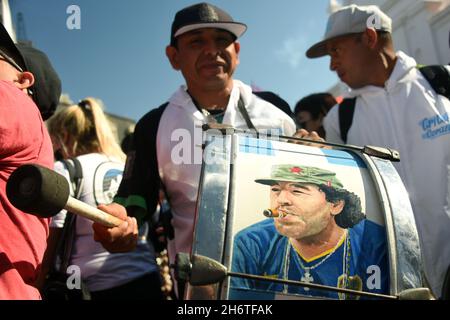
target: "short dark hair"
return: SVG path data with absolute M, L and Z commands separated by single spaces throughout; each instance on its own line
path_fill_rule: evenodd
M 318 119 L 320 115 L 325 116 L 328 112 L 337 102 L 335 98 L 329 93 L 316 93 L 307 96 L 298 101 L 296 105 L 293 113 L 297 116 L 299 112 L 304 111 L 309 112 L 314 120 Z
M 390 32 L 382 30 L 378 30 L 376 31 L 378 36 L 379 37 L 384 39 L 388 39 L 392 40 L 392 34 Z
M 344 189 L 336 189 L 323 184 L 319 186 L 319 189 L 325 193 L 326 200 L 331 203 L 336 203 L 341 200 L 344 201 L 344 207 L 341 213 L 337 214 L 335 217 L 336 224 L 340 227 L 345 229 L 353 227 L 355 225 L 365 218 L 365 215 L 362 211 L 361 201 L 358 195 L 355 194 Z
M 272 104 L 284 112 L 291 117 L 293 116 L 292 111 L 287 101 L 286 101 L 278 95 L 273 92 L 269 91 L 253 91 L 253 94 L 268 102 Z
M 393 42 L 392 34 L 390 32 L 382 30 L 376 30 L 377 35 L 380 43 L 381 43 L 383 47 L 388 46 L 392 46 Z M 363 33 L 359 33 L 355 34 L 354 40 L 357 42 L 361 42 Z

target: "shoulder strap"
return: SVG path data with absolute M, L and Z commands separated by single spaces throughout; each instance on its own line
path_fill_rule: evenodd
M 83 178 L 83 173 L 81 164 L 77 157 L 75 157 L 70 160 L 72 160 L 74 164 L 75 170 L 74 180 L 76 185 L 75 193 L 75 197 L 78 198 L 80 197 L 81 189 Z
M 246 123 L 248 128 L 253 130 L 256 132 L 258 132 L 256 128 L 253 124 L 249 116 L 244 104 L 242 97 L 240 97 L 238 103 L 238 109 L 241 114 L 243 117 Z
M 155 141 L 152 145 L 154 148 L 151 155 L 155 159 L 154 163 L 156 164 L 156 171 L 158 174 L 158 179 L 159 183 L 158 185 L 162 188 L 167 200 L 167 194 L 165 186 L 163 184 L 159 175 L 158 163 L 157 158 L 157 145 L 156 141 L 157 133 L 159 128 L 160 120 L 164 111 L 168 105 L 170 103 L 168 102 L 167 102 L 163 104 L 156 110 L 154 117 L 152 119 L 153 125 L 150 125 L 149 135 L 150 137 L 154 137 Z
M 145 201 L 145 206 L 147 209 L 147 214 L 151 215 L 156 209 L 158 203 L 161 180 L 159 174 L 157 158 L 157 142 L 156 140 L 161 118 L 165 110 L 169 103 L 167 102 L 149 112 L 140 119 L 137 124 L 133 134 L 131 150 L 127 155 L 127 159 L 122 180 L 115 198 L 116 202 L 129 205 L 128 212 L 132 215 L 134 214 L 135 206 L 140 207 L 139 203 L 132 205 L 128 203 L 132 197 L 134 202 L 138 198 L 139 201 Z
M 450 75 L 449 71 L 445 66 L 441 65 L 434 65 L 424 66 L 418 65 L 417 68 L 422 74 L 436 93 L 441 95 L 445 97 L 450 100 Z
M 61 161 L 65 166 L 67 169 L 69 173 L 70 180 L 73 186 L 74 196 L 74 197 L 78 198 L 79 196 L 81 186 L 83 177 L 82 168 L 80 161 L 75 157 L 74 158 L 66 159 L 61 160 Z
M 64 221 L 64 225 L 62 230 L 57 249 L 56 259 L 58 256 L 60 260 L 59 269 L 54 262 L 53 266 L 54 270 L 57 270 L 63 273 L 66 271 L 69 264 L 75 233 L 75 227 L 76 215 L 71 213 L 72 212 L 67 211 L 66 216 Z M 83 179 L 82 167 L 80 161 L 76 157 L 69 159 L 62 159 L 61 161 L 66 167 L 69 173 L 70 180 L 73 186 L 74 196 L 75 198 L 79 198 L 81 194 L 81 190 Z
M 255 95 L 260 98 L 270 103 L 278 108 L 284 112 L 292 118 L 294 118 L 294 115 L 288 102 L 286 101 L 281 97 L 277 94 L 271 91 L 252 91 L 253 95 Z
M 73 163 L 67 159 L 61 159 L 60 161 L 63 163 L 67 170 L 68 171 L 70 180 L 72 184 L 74 183 L 75 179 L 75 167 Z
M 352 124 L 355 107 L 356 102 L 356 98 L 348 98 L 343 100 L 343 102 L 339 105 L 338 109 L 340 133 L 342 139 L 344 143 L 347 143 L 347 138 L 348 132 Z

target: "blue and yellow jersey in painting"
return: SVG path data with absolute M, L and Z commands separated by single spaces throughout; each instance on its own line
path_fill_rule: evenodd
M 290 243 L 288 238 L 279 234 L 276 230 L 272 219 L 266 219 L 239 232 L 235 238 L 233 252 L 232 271 L 281 279 L 308 282 L 336 287 L 360 290 L 367 292 L 389 294 L 389 268 L 387 254 L 385 228 L 369 220 L 363 220 L 353 227 L 348 229 L 348 233 L 340 241 L 335 249 L 330 250 L 308 260 L 303 258 Z M 231 281 L 231 289 L 248 289 L 260 291 L 282 292 L 339 299 L 353 299 L 358 298 L 351 295 L 290 285 L 279 284 L 268 281 L 258 281 L 233 277 Z

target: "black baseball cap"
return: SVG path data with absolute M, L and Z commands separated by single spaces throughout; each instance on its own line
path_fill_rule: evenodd
M 41 51 L 27 44 L 14 43 L 4 26 L 0 22 L 0 50 L 24 71 L 30 71 L 34 76 L 35 82 L 31 88 L 32 93 L 32 97 L 39 109 L 44 120 L 48 119 L 55 111 L 58 104 L 61 93 L 61 82 L 57 74 L 47 56 Z
M 173 21 L 171 31 L 171 45 L 175 45 L 175 38 L 187 32 L 198 29 L 205 28 L 216 28 L 225 30 L 233 34 L 237 39 L 246 31 L 247 27 L 244 23 L 237 22 L 225 11 L 213 5 L 203 2 L 185 8 L 177 12 Z

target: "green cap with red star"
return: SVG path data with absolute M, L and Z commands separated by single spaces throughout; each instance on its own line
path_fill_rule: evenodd
M 255 182 L 267 185 L 272 185 L 278 182 L 290 182 L 306 184 L 325 185 L 338 189 L 343 188 L 342 184 L 336 176 L 336 173 L 321 168 L 289 164 L 272 165 L 270 177 L 266 178 L 256 179 Z

